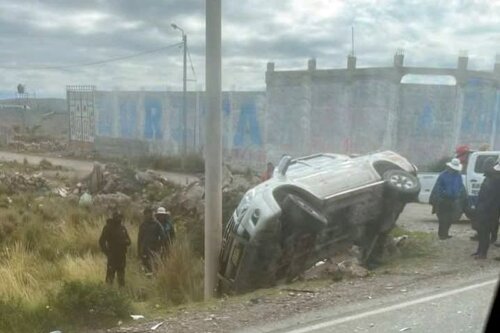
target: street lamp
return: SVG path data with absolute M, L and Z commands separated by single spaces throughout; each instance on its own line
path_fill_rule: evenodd
M 183 51 L 183 108 L 182 112 L 183 130 L 182 150 L 183 156 L 183 168 L 184 166 L 184 160 L 187 153 L 187 94 L 187 37 L 183 29 L 172 22 L 171 26 L 174 30 L 178 30 L 182 33 Z

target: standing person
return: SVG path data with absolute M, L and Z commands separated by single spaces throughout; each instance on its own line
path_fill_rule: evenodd
M 498 231 L 497 227 L 498 223 L 500 204 L 500 157 L 494 166 L 485 170 L 485 178 L 481 186 L 478 197 L 477 208 L 477 219 L 479 242 L 477 250 L 473 255 L 475 259 L 486 259 L 489 245 L 493 238 L 497 237 L 493 234 Z
M 461 145 L 456 148 L 455 155 L 456 153 L 455 158 L 458 158 L 463 167 L 463 171 L 467 169 L 467 167 L 469 156 L 471 153 L 470 147 L 467 145 Z
M 160 254 L 161 250 L 164 245 L 166 237 L 163 228 L 157 220 L 153 216 L 153 210 L 148 206 L 144 211 L 144 220 L 139 229 L 138 238 L 138 254 L 141 259 L 144 268 L 148 276 L 152 275 L 154 257 Z
M 271 178 L 272 178 L 273 174 L 275 168 L 273 163 L 269 162 L 267 164 L 266 170 L 261 176 L 261 181 L 265 181 Z
M 127 249 L 131 242 L 130 238 L 126 229 L 122 223 L 123 216 L 118 212 L 114 212 L 111 218 L 107 220 L 107 222 L 102 231 L 99 241 L 100 248 L 107 257 L 107 263 L 106 282 L 112 285 L 116 274 L 117 276 L 119 286 L 123 287 L 125 284 L 125 277 L 126 255 Z
M 439 176 L 431 193 L 430 202 L 433 207 L 433 213 L 436 213 L 439 221 L 438 234 L 439 238 L 443 240 L 451 238 L 449 231 L 452 223 L 458 221 L 463 210 L 463 204 L 466 198 L 466 193 L 461 174 L 462 166 L 459 159 L 454 158 L 446 164 L 446 169 Z
M 165 240 L 165 252 L 168 253 L 168 250 L 170 246 L 175 238 L 175 230 L 171 215 L 169 211 L 168 211 L 163 207 L 159 207 L 156 212 L 155 217 L 158 222 L 162 225 L 165 235 L 166 239 Z

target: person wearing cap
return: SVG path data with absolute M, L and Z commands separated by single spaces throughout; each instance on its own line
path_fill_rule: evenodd
M 166 237 L 162 226 L 154 217 L 152 208 L 148 207 L 144 209 L 144 222 L 139 226 L 138 241 L 138 253 L 145 271 L 149 277 L 153 271 L 153 262 L 156 256 L 159 256 L 164 245 Z
M 168 211 L 163 207 L 159 207 L 156 212 L 155 216 L 156 220 L 160 223 L 163 228 L 165 235 L 166 238 L 164 246 L 165 254 L 168 253 L 168 250 L 171 244 L 175 238 L 175 230 L 171 216 L 170 212 Z
M 102 231 L 99 241 L 100 248 L 107 258 L 107 268 L 105 281 L 109 284 L 113 284 L 114 279 L 116 274 L 120 288 L 125 285 L 125 278 L 126 256 L 127 249 L 131 242 L 130 238 L 126 229 L 122 223 L 123 217 L 119 212 L 114 212 L 111 218 L 107 220 L 107 222 Z
M 439 223 L 438 232 L 439 239 L 443 240 L 451 238 L 449 231 L 452 223 L 457 222 L 463 210 L 463 204 L 466 199 L 466 193 L 461 174 L 462 166 L 458 158 L 454 158 L 446 164 L 446 168 L 439 176 L 431 193 L 430 202 L 433 208 L 432 212 L 437 214 Z
M 461 145 L 457 147 L 455 153 L 455 158 L 458 158 L 463 167 L 463 170 L 466 170 L 468 162 L 469 157 L 471 152 L 470 147 L 467 145 Z
M 478 229 L 478 237 L 479 241 L 477 250 L 473 255 L 475 259 L 486 259 L 490 242 L 496 241 L 496 237 L 500 209 L 500 156 L 493 166 L 485 165 L 485 178 L 482 184 L 478 195 L 477 208 L 476 207 L 477 212 L 476 216 Z

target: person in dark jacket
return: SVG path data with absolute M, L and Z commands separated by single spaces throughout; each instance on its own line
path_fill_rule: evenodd
M 126 229 L 122 224 L 123 216 L 116 211 L 107 222 L 102 231 L 99 241 L 100 248 L 107 257 L 107 261 L 106 282 L 112 285 L 116 274 L 117 276 L 119 286 L 123 287 L 125 284 L 125 277 L 126 255 L 127 249 L 131 242 L 130 238 Z
M 500 158 L 499 158 L 496 165 L 485 170 L 485 178 L 481 186 L 478 197 L 477 208 L 476 207 L 477 213 L 476 217 L 477 219 L 479 242 L 477 250 L 473 255 L 475 259 L 486 259 L 490 243 L 493 237 L 493 233 L 497 232 L 496 225 L 498 225 L 499 212 L 500 208 Z
M 156 212 L 155 218 L 162 226 L 165 234 L 164 255 L 168 254 L 169 249 L 171 245 L 175 238 L 175 230 L 171 215 L 164 207 L 159 207 Z
M 466 193 L 461 174 L 462 166 L 460 162 L 457 158 L 453 158 L 447 165 L 446 170 L 440 174 L 431 193 L 430 199 L 430 203 L 433 207 L 433 213 L 436 213 L 439 221 L 438 234 L 439 238 L 443 240 L 451 238 L 449 231 L 452 223 L 457 222 L 460 217 L 463 210 L 463 205 L 466 199 Z
M 139 228 L 138 239 L 138 254 L 141 259 L 142 263 L 147 275 L 151 275 L 153 270 L 153 261 L 156 256 L 160 255 L 161 251 L 164 246 L 166 239 L 165 233 L 160 223 L 154 218 L 152 209 L 149 207 L 144 210 L 144 221 Z

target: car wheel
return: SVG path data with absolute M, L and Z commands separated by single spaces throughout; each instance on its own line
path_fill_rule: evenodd
M 417 177 L 405 171 L 401 170 L 389 170 L 384 173 L 382 178 L 386 183 L 387 188 L 396 194 L 405 201 L 409 201 L 416 200 L 420 191 L 420 183 Z

